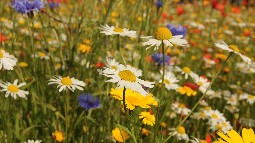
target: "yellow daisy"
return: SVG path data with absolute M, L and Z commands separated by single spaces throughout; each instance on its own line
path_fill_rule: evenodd
M 226 140 L 222 142 L 227 143 L 255 143 L 255 135 L 253 129 L 249 129 L 243 128 L 242 131 L 242 138 L 235 130 L 231 130 L 227 132 L 227 135 L 226 135 L 221 132 L 216 133 L 224 140 Z
M 146 124 L 152 126 L 155 124 L 155 120 L 156 120 L 154 115 L 151 115 L 150 112 L 141 112 L 139 115 L 139 119 L 144 119 L 142 120 L 143 124 Z
M 123 130 L 122 130 L 118 128 L 114 128 L 116 129 L 112 130 L 112 136 L 115 140 L 119 142 L 123 142 L 129 138 L 130 138 L 129 134 Z

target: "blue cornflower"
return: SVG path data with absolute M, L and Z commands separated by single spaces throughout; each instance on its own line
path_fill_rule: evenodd
M 157 0 L 156 3 L 156 7 L 159 8 L 163 6 L 163 2 L 161 0 Z
M 49 6 L 52 10 L 53 9 L 57 7 L 59 7 L 59 3 L 57 2 L 51 1 L 53 2 L 49 2 Z
M 101 105 L 100 100 L 96 97 L 95 97 L 91 94 L 81 94 L 78 98 L 79 105 L 86 110 L 87 110 L 100 107 Z
M 12 4 L 12 8 L 13 8 L 18 12 L 22 14 L 24 14 L 33 15 L 33 11 L 38 11 L 36 12 L 40 11 L 40 8 L 41 10 L 44 6 L 45 5 L 43 1 L 39 0 L 32 0 L 34 1 L 28 0 L 14 0 Z
M 167 26 L 166 26 L 171 32 L 173 36 L 178 35 L 183 35 L 183 39 L 186 35 L 187 29 L 180 25 L 179 24 L 177 28 L 174 24 L 169 24 L 171 23 L 167 24 Z
M 155 53 L 151 55 L 151 56 L 155 63 L 159 65 L 163 65 L 163 54 L 161 53 Z M 170 58 L 171 57 L 165 54 L 164 58 L 166 58 L 164 60 L 165 64 L 169 64 Z

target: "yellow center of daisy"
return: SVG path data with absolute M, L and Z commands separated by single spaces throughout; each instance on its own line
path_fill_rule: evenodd
M 172 38 L 172 34 L 170 30 L 166 27 L 159 27 L 156 32 L 155 34 L 155 38 L 159 40 L 167 40 Z
M 115 66 L 111 65 L 110 67 L 115 70 L 117 70 L 119 69 Z
M 122 70 L 124 71 L 120 71 L 118 74 L 120 78 L 126 81 L 135 82 L 136 80 L 136 76 L 129 70 Z
M 3 58 L 3 53 L 4 52 L 0 51 L 0 58 Z
M 236 45 L 229 45 L 229 48 L 233 50 L 238 53 L 240 52 L 240 51 Z
M 212 114 L 212 118 L 217 119 L 218 117 L 216 114 Z
M 116 28 L 112 31 L 117 32 L 123 33 L 125 31 L 121 28 Z
M 38 52 L 38 56 L 42 58 L 46 56 L 46 54 L 42 52 Z
M 166 79 L 165 78 L 164 83 L 169 85 L 170 83 L 170 81 Z
M 18 92 L 19 89 L 18 88 L 16 85 L 10 84 L 12 85 L 10 85 L 7 87 L 8 91 L 13 92 Z
M 186 73 L 190 74 L 189 73 L 191 72 L 190 68 L 186 67 L 185 66 L 182 70 Z
M 68 77 L 63 77 L 61 81 L 61 82 L 63 85 L 67 85 L 67 86 L 72 84 L 72 80 Z
M 204 113 L 200 113 L 201 118 L 202 117 L 206 117 L 206 114 Z
M 203 86 L 203 82 L 199 81 L 198 84 L 198 85 Z
M 250 99 L 254 99 L 255 97 L 255 96 L 249 95 L 248 98 Z
M 181 126 L 177 128 L 177 132 L 180 134 L 185 134 L 185 128 L 182 126 Z
M 180 104 L 179 108 L 180 107 L 181 108 L 185 108 L 185 104 Z

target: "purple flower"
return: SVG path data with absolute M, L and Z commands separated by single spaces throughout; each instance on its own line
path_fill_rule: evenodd
M 78 98 L 79 105 L 86 110 L 87 110 L 100 107 L 101 105 L 100 100 L 92 95 L 93 94 L 81 94 Z
M 22 14 L 29 14 L 27 15 L 31 14 L 30 15 L 32 14 L 33 16 L 33 11 L 37 11 L 37 12 L 41 10 L 44 6 L 45 5 L 43 1 L 39 0 L 32 0 L 34 1 L 28 0 L 14 0 L 12 4 L 12 8 L 13 8 L 18 12 Z
M 187 29 L 180 25 L 179 24 L 177 28 L 174 24 L 169 24 L 171 23 L 167 24 L 167 26 L 166 26 L 171 32 L 173 36 L 178 35 L 183 35 L 183 39 L 186 35 Z
M 163 65 L 163 54 L 161 53 L 155 53 L 151 55 L 151 56 L 155 63 L 159 65 Z M 171 57 L 165 54 L 164 59 L 165 64 L 169 64 L 170 58 Z
M 57 7 L 59 7 L 59 3 L 57 2 L 51 1 L 53 2 L 49 2 L 49 6 L 52 10 L 53 9 Z
M 156 3 L 156 7 L 159 8 L 163 6 L 163 2 L 161 0 L 157 0 Z

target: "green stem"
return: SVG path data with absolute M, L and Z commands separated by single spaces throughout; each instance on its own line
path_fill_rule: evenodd
M 66 93 L 65 98 L 66 100 L 65 105 L 66 103 L 65 110 L 65 132 L 66 136 L 65 134 L 66 137 L 65 142 L 68 143 L 69 139 L 68 141 L 69 137 L 68 139 L 69 136 L 68 131 L 70 124 L 69 118 L 70 120 L 69 115 L 70 105 L 69 100 L 69 96 L 70 94 L 69 89 Z
M 227 58 L 224 62 L 221 67 L 214 75 L 212 80 L 210 84 L 204 93 L 199 99 L 194 106 L 191 111 L 181 122 L 177 127 L 177 128 L 181 126 L 193 112 L 196 108 L 201 100 L 205 97 L 207 92 L 208 92 L 215 80 L 218 75 L 223 68 L 230 57 L 233 53 L 234 52 L 230 52 Z M 166 143 L 172 136 L 172 133 L 171 135 L 162 143 Z
M 120 35 L 117 35 L 117 48 L 119 51 L 121 55 L 121 57 L 125 65 L 126 65 L 126 62 L 124 58 L 123 54 L 121 50 L 120 43 Z
M 125 102 L 125 93 L 126 89 L 124 85 L 123 94 L 123 104 L 125 112 L 126 114 L 127 110 Z

